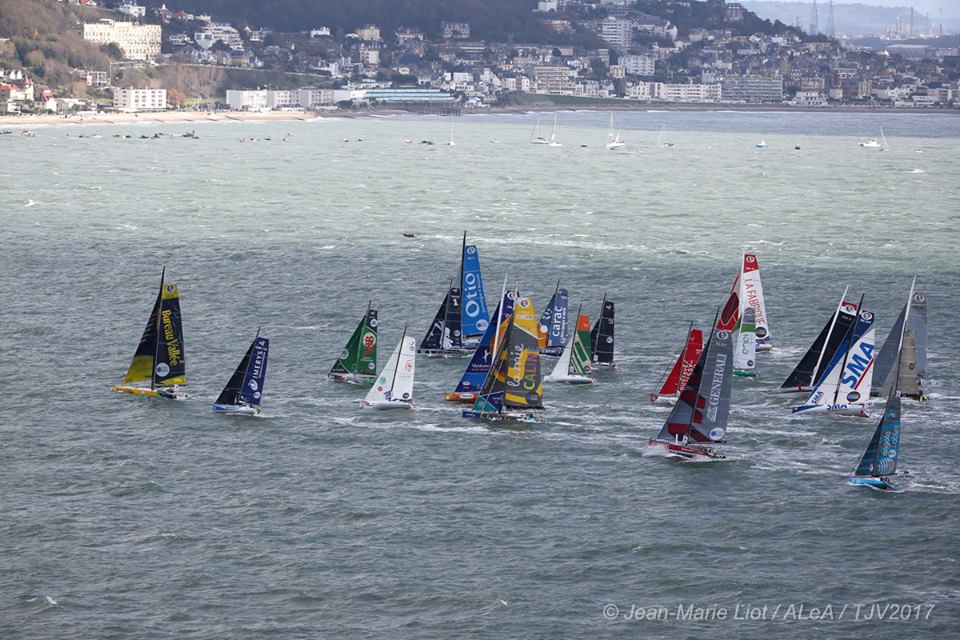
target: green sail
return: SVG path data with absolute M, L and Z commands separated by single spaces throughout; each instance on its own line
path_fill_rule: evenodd
M 591 363 L 592 359 L 589 320 L 587 320 L 587 325 L 586 329 L 578 329 L 574 338 L 570 362 L 570 373 L 575 375 L 586 376 L 591 372 L 592 368 Z
M 331 369 L 331 374 L 351 374 L 360 380 L 371 383 L 376 379 L 377 350 L 378 340 L 377 329 L 378 323 L 376 310 L 368 308 L 366 313 L 359 323 L 348 341 L 346 346 Z

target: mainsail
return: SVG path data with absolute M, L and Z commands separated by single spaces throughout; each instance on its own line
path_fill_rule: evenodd
M 361 381 L 371 383 L 376 375 L 376 371 L 378 336 L 378 311 L 369 307 L 361 319 L 330 371 L 331 376 L 344 375 L 351 375 Z
M 218 405 L 241 405 L 260 406 L 264 387 L 269 347 L 269 339 L 259 337 L 259 330 L 257 336 L 251 343 L 237 368 L 215 402 Z
M 559 280 L 556 289 L 540 319 L 538 330 L 539 347 L 541 351 L 550 351 L 556 353 L 563 349 L 567 341 L 568 294 L 567 289 L 559 287 Z
M 698 361 L 703 350 L 702 331 L 691 327 L 688 332 L 684 347 L 659 391 L 655 396 L 676 396 L 684 388 Z
M 438 311 L 427 333 L 421 342 L 417 352 L 430 353 L 441 353 L 449 351 L 459 351 L 463 349 L 461 325 L 461 291 L 459 287 L 450 286 Z
M 822 363 L 831 361 L 857 317 L 857 304 L 842 299 L 837 309 L 798 364 L 786 379 L 780 386 L 778 392 L 788 392 L 800 390 L 807 391 L 820 379 L 824 370 Z
M 537 338 L 537 319 L 532 298 L 521 298 L 516 301 L 507 347 L 507 362 L 503 404 L 504 408 L 523 409 L 543 409 L 542 400 L 542 376 Z
M 901 421 L 901 400 L 895 388 L 889 393 L 883 416 L 879 422 L 870 442 L 862 455 L 853 476 L 870 477 L 890 476 L 895 473 L 899 456 Z
M 404 334 L 392 353 L 389 359 L 373 385 L 366 395 L 365 402 L 370 403 L 394 401 L 412 403 L 415 366 L 416 342 L 414 338 L 406 336 L 404 329 Z
M 590 347 L 590 322 L 588 316 L 580 313 L 578 308 L 576 330 L 567 343 L 548 379 L 562 381 L 568 381 L 571 376 L 582 378 L 587 378 L 592 369 Z
M 614 302 L 607 299 L 604 294 L 600 316 L 596 321 L 591 332 L 590 340 L 593 363 L 601 365 L 613 365 L 614 359 Z
M 756 336 L 756 341 L 761 344 L 769 344 L 772 340 L 772 334 L 769 329 L 759 268 L 759 263 L 756 255 L 751 253 L 744 253 L 742 263 L 739 291 L 741 310 L 741 316 L 747 307 L 753 308 L 755 314 Z
M 157 329 L 164 285 L 165 268 L 161 277 L 161 285 L 136 351 L 123 380 L 123 384 L 128 384 L 148 381 L 152 381 L 153 377 L 154 362 L 157 348 Z
M 897 349 L 902 339 L 902 361 L 900 368 L 899 388 L 902 396 L 918 399 L 923 398 L 923 385 L 926 377 L 927 311 L 926 294 L 914 291 L 909 302 L 905 304 L 877 356 L 875 366 L 875 378 L 880 382 L 872 393 L 877 396 L 887 396 L 894 385 L 898 353 Z M 907 316 L 907 327 L 903 326 Z
M 464 338 L 480 337 L 486 330 L 490 320 L 484 291 L 478 251 L 475 244 L 466 245 L 466 232 L 464 232 L 461 263 L 460 288 L 462 295 L 461 315 L 460 322 Z
M 170 282 L 162 287 L 159 310 L 156 326 L 157 335 L 152 384 L 153 388 L 178 385 L 187 385 L 182 324 L 179 300 L 179 291 L 176 284 Z
M 710 339 L 657 438 L 666 441 L 675 441 L 686 437 L 693 442 L 722 442 L 726 432 L 730 401 L 733 354 L 731 331 L 723 329 L 714 329 Z

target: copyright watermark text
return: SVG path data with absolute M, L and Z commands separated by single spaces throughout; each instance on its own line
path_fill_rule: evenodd
M 885 602 L 849 604 L 829 603 L 814 605 L 807 603 L 752 604 L 748 603 L 737 603 L 732 606 L 706 605 L 683 603 L 670 606 L 643 606 L 635 604 L 623 607 L 610 603 L 603 606 L 602 615 L 605 620 L 616 620 L 658 622 L 668 621 L 685 622 L 728 622 L 745 623 L 766 621 L 771 622 L 879 622 L 902 623 L 927 621 L 933 615 L 936 605 L 927 603 L 907 603 Z

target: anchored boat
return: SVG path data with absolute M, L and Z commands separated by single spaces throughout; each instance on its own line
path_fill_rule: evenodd
M 376 378 L 376 371 L 378 336 L 378 312 L 368 304 L 367 310 L 328 374 L 328 378 L 337 382 L 368 385 L 373 383 Z
M 165 283 L 165 268 L 162 272 L 160 289 L 136 351 L 122 383 L 113 387 L 113 391 L 152 397 L 180 400 L 188 397 L 181 387 L 187 384 L 183 335 L 178 286 L 174 283 Z
M 261 411 L 262 394 L 264 390 L 269 348 L 269 339 L 260 336 L 260 329 L 231 377 L 215 402 L 212 408 L 214 412 L 247 415 L 259 415 Z

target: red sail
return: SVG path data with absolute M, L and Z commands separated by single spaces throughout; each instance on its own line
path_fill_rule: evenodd
M 691 329 L 688 335 L 686 345 L 683 351 L 678 357 L 668 377 L 659 392 L 660 395 L 669 396 L 677 395 L 680 389 L 684 387 L 691 375 L 703 349 L 702 338 L 702 331 L 698 329 Z

